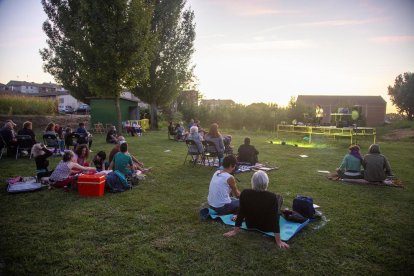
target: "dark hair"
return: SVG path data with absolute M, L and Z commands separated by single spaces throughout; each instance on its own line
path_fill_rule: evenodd
M 104 151 L 100 151 L 95 155 L 98 156 L 103 160 L 107 159 L 106 158 L 106 153 Z
M 235 166 L 237 164 L 237 160 L 235 156 L 233 155 L 229 155 L 225 157 L 223 161 L 223 167 L 226 168 L 230 168 L 231 166 Z
M 247 136 L 244 140 L 244 144 L 246 145 L 250 145 L 250 138 L 248 137 Z
M 85 125 L 85 123 L 84 122 L 80 122 L 79 125 L 79 127 L 84 127 Z
M 127 152 L 128 148 L 128 147 L 127 143 L 122 143 L 120 146 L 120 151 L 124 153 Z
M 52 122 L 48 124 L 45 130 L 46 131 L 56 131 L 54 130 L 55 128 L 55 124 Z
M 32 122 L 28 121 L 27 121 L 23 123 L 23 128 L 30 128 L 28 127 L 32 126 Z
M 67 162 L 71 160 L 74 155 L 73 151 L 65 151 L 62 158 L 64 162 Z
M 88 145 L 84 144 L 81 144 L 77 146 L 75 152 L 79 157 L 82 155 L 82 151 L 85 147 L 86 149 L 86 153 L 84 157 L 86 160 L 89 156 L 89 150 Z

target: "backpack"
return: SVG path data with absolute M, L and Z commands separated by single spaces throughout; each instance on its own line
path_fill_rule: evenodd
M 120 172 L 116 170 L 107 175 L 106 178 L 106 188 L 111 192 L 123 192 L 128 189 L 131 189 L 132 187 L 128 182 L 127 178 Z
M 293 204 L 292 209 L 302 215 L 303 217 L 308 218 L 313 218 L 315 214 L 315 210 L 313 206 L 313 200 L 311 197 L 303 196 L 298 195 L 293 201 Z

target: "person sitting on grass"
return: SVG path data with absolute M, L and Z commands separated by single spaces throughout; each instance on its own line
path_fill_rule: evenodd
M 125 139 L 123 136 L 119 136 L 118 139 L 119 140 L 118 144 L 114 146 L 114 147 L 111 151 L 108 158 L 109 159 L 109 163 L 111 163 L 116 153 L 120 152 L 120 145 L 124 143 L 126 143 Z M 144 173 L 148 171 L 149 169 L 144 168 L 144 163 L 139 161 L 136 157 L 130 154 L 133 161 L 133 165 L 135 170 L 138 170 Z
M 122 173 L 126 177 L 132 175 L 133 169 L 133 163 L 132 158 L 128 152 L 128 144 L 125 142 L 120 145 L 120 152 L 116 153 L 113 158 L 109 166 L 109 170 L 117 170 Z
M 49 161 L 46 159 L 51 156 L 52 156 L 53 152 L 46 148 L 46 146 L 40 143 L 34 144 L 31 150 L 31 154 L 33 155 L 36 165 L 36 168 L 37 178 L 39 181 L 43 177 L 49 177 L 52 173 L 53 171 L 48 171 Z
M 114 126 L 112 126 L 108 132 L 106 138 L 106 142 L 109 143 L 116 144 L 118 141 L 118 135 L 116 131 L 116 127 Z
M 244 189 L 240 196 L 240 205 L 237 216 L 235 216 L 236 222 L 234 229 L 224 234 L 224 236 L 229 237 L 235 236 L 239 233 L 243 220 L 245 220 L 247 227 L 251 229 L 257 229 L 264 232 L 273 232 L 274 234 L 276 243 L 279 248 L 288 249 L 289 245 L 280 239 L 280 227 L 279 223 L 280 209 L 283 201 L 282 197 L 271 192 L 267 191 L 269 180 L 268 175 L 263 171 L 258 171 L 253 174 L 251 181 L 252 189 Z
M 369 148 L 367 156 L 365 154 L 362 164 L 364 168 L 364 179 L 369 182 L 380 182 L 384 181 L 387 177 L 392 175 L 390 165 L 388 161 L 385 156 L 380 153 L 380 148 L 378 144 L 372 144 Z
M 83 166 L 89 166 L 89 162 L 87 160 L 89 156 L 89 149 L 87 145 L 85 144 L 80 144 L 76 146 L 75 153 L 77 160 L 76 162 L 80 165 Z
M 63 153 L 62 160 L 58 164 L 52 174 L 50 175 L 49 180 L 52 186 L 57 187 L 62 187 L 69 186 L 76 187 L 76 181 L 78 179 L 70 174 L 77 173 L 80 171 L 95 171 L 95 168 L 91 167 L 82 166 L 76 163 L 76 157 L 73 151 L 68 150 Z
M 214 174 L 212 178 L 209 186 L 208 201 L 209 207 L 221 215 L 236 213 L 239 206 L 239 199 L 235 198 L 240 196 L 240 192 L 237 188 L 235 178 L 231 174 L 235 170 L 237 162 L 236 158 L 232 155 L 229 155 L 224 158 L 223 163 L 224 170 L 217 170 Z
M 357 145 L 352 145 L 348 147 L 349 153 L 345 155 L 345 156 L 342 161 L 340 167 L 336 169 L 339 178 L 352 179 L 359 179 L 363 178 L 363 176 L 361 172 L 361 167 L 363 159 L 361 155 L 360 154 L 360 147 Z
M 95 156 L 93 159 L 93 162 L 96 168 L 96 171 L 99 172 L 103 170 L 107 170 L 109 166 L 109 164 L 106 160 L 105 162 L 106 157 L 106 153 L 103 151 L 99 151 Z
M 250 144 L 250 138 L 248 137 L 247 136 L 244 140 L 244 144 L 239 147 L 238 150 L 238 162 L 245 162 L 250 164 L 251 165 L 255 165 L 258 161 L 258 156 L 257 156 L 259 153 L 255 147 L 251 145 Z

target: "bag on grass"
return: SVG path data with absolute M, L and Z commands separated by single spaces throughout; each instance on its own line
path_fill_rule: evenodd
M 285 219 L 292 222 L 302 223 L 308 220 L 307 219 L 299 213 L 295 211 L 289 210 L 283 210 L 282 213 Z
M 302 215 L 303 217 L 308 218 L 313 218 L 315 214 L 315 210 L 313 206 L 313 200 L 311 197 L 303 196 L 298 195 L 293 201 L 293 204 L 292 209 Z
M 117 170 L 113 172 L 109 173 L 106 177 L 106 185 L 107 189 L 111 192 L 123 192 L 128 189 L 131 189 L 132 186 L 129 184 L 127 179 L 122 173 Z

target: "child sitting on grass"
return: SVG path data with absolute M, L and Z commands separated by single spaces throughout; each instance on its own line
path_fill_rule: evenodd
M 93 159 L 93 162 L 96 168 L 96 171 L 99 172 L 103 170 L 107 170 L 109 166 L 109 164 L 106 160 L 105 162 L 106 157 L 106 153 L 103 151 L 99 151 Z

